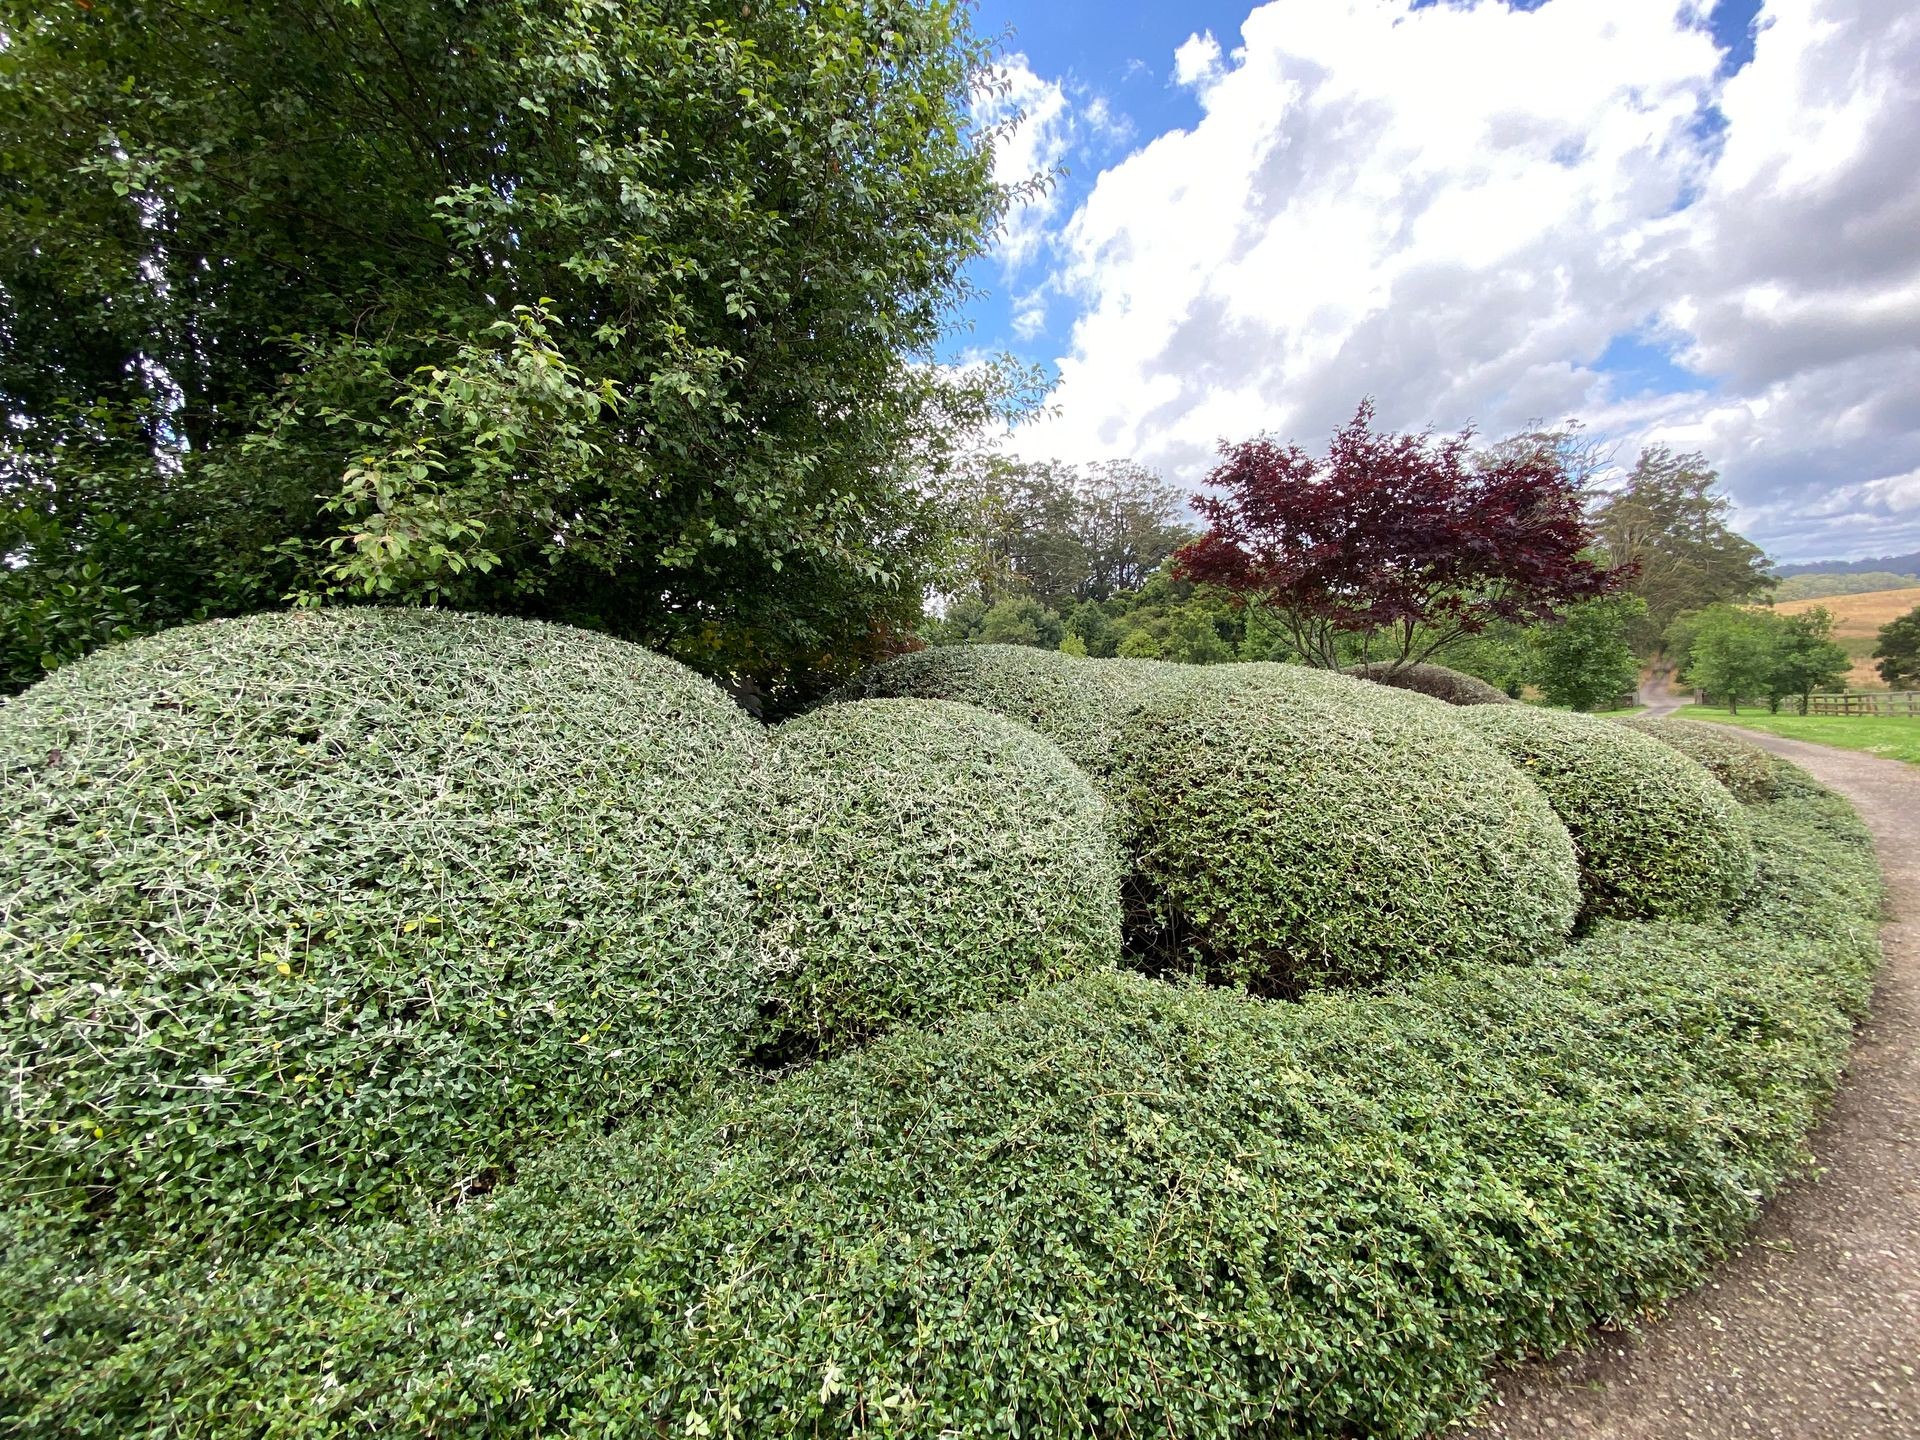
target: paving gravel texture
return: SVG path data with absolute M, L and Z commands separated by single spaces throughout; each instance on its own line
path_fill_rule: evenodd
M 1874 833 L 1889 888 L 1889 919 L 1883 931 L 1885 962 L 1870 1020 L 1862 1029 L 1832 1111 L 1811 1140 L 1818 1171 L 1771 1201 L 1746 1246 L 1709 1283 L 1633 1333 L 1604 1333 L 1584 1352 L 1517 1368 L 1499 1377 L 1497 1398 L 1473 1426 L 1448 1432 L 1447 1440 L 1750 1440 L 1920 1440 L 1920 1070 L 1920 766 L 1750 733 L 1742 736 L 1792 760 L 1850 799 Z

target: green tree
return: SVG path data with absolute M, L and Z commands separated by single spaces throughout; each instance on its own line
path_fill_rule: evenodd
M 1873 657 L 1878 663 L 1877 670 L 1884 682 L 1893 689 L 1920 687 L 1920 606 L 1879 629 Z
M 1596 534 L 1612 563 L 1637 567 L 1628 589 L 1646 602 L 1646 614 L 1630 629 L 1629 640 L 1645 656 L 1657 650 L 1668 627 L 1684 612 L 1762 597 L 1774 583 L 1762 551 L 1730 528 L 1731 500 L 1715 490 L 1719 477 L 1699 453 L 1677 455 L 1662 445 L 1644 449 L 1622 487 L 1599 496 L 1591 508 Z
M 977 636 L 972 638 L 980 643 L 1025 645 L 1046 649 L 1057 649 L 1066 633 L 1058 613 L 1029 596 L 1009 596 L 998 601 L 986 610 Z
M 1716 605 L 1689 616 L 1675 638 L 1687 650 L 1683 670 L 1686 682 L 1726 702 L 1736 714 L 1741 700 L 1769 696 L 1777 660 L 1777 638 L 1772 614 L 1732 605 Z
M 1832 639 L 1833 617 L 1824 607 L 1816 606 L 1792 616 L 1772 616 L 1776 623 L 1775 660 L 1767 691 L 1770 708 L 1777 711 L 1780 700 L 1790 695 L 1800 697 L 1804 711 L 1806 699 L 1816 690 L 1842 687 L 1851 668 L 1851 659 L 1844 647 Z
M 1646 604 L 1639 596 L 1627 595 L 1590 601 L 1571 607 L 1559 623 L 1539 626 L 1529 634 L 1529 676 L 1550 703 L 1585 710 L 1602 709 L 1635 690 L 1640 666 L 1626 637 L 1631 626 L 1645 617 Z
M 8 552 L 10 607 L 43 607 L 88 562 L 99 567 L 100 609 L 69 632 L 87 635 L 306 598 L 426 601 L 568 619 L 650 642 L 713 671 L 773 680 L 807 667 L 844 668 L 916 620 L 943 526 L 935 491 L 956 439 L 1005 395 L 916 360 L 928 355 L 1010 193 L 991 179 L 991 140 L 965 120 L 986 54 L 958 0 L 870 0 L 861 6 L 430 0 L 46 4 L 0 3 L 0 509 L 51 516 L 59 526 Z

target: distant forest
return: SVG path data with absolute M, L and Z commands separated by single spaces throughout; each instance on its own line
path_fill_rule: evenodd
M 1869 572 L 1885 572 L 1903 576 L 1920 575 L 1920 550 L 1904 554 L 1851 561 L 1825 561 L 1775 565 L 1772 572 L 1783 579 L 1806 574 L 1853 574 Z

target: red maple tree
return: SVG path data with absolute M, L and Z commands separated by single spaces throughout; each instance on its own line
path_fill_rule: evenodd
M 1375 432 L 1370 399 L 1334 438 L 1324 459 L 1264 437 L 1221 447 L 1222 460 L 1205 483 L 1222 494 L 1200 496 L 1194 504 L 1210 529 L 1174 555 L 1177 577 L 1221 587 L 1241 606 L 1254 601 L 1276 621 L 1297 653 L 1310 664 L 1338 668 L 1340 635 L 1360 636 L 1362 656 L 1399 668 L 1419 662 L 1496 621 L 1531 623 L 1557 618 L 1565 606 L 1617 590 L 1628 572 L 1603 566 L 1589 553 L 1594 537 L 1584 514 L 1579 483 L 1553 445 L 1520 443 L 1475 453 L 1470 430 L 1451 437 Z

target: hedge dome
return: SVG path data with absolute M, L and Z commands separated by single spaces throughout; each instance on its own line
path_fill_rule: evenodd
M 1387 661 L 1349 667 L 1344 673 L 1369 681 L 1430 696 L 1455 706 L 1466 706 L 1513 703 L 1508 695 L 1480 678 L 1436 664 L 1424 663 L 1404 667 L 1395 672 Z
M 978 707 L 1028 727 L 1057 744 L 1075 762 L 1090 766 L 1101 764 L 1110 742 L 1112 696 L 1094 677 L 1092 662 L 1050 651 L 1019 645 L 984 644 L 936 647 L 899 655 L 867 670 L 834 695 L 833 699 L 910 698 L 946 700 Z
M 1160 962 L 1275 995 L 1322 983 L 1369 983 L 1464 959 L 1528 959 L 1557 949 L 1573 923 L 1579 900 L 1572 842 L 1539 790 L 1454 721 L 1453 711 L 1346 679 L 1282 666 L 1230 666 L 1198 671 L 1185 686 L 1147 702 L 1126 721 L 1115 755 L 1115 780 L 1133 864 L 1129 916 L 1136 948 Z
M 415 1188 L 440 1198 L 489 1181 L 529 1141 L 631 1110 L 669 1082 L 726 1058 L 753 1020 L 744 853 L 764 739 L 722 692 L 680 665 L 621 641 L 545 624 L 431 612 L 359 609 L 217 621 L 117 646 L 60 671 L 0 710 L 0 890 L 8 896 L 0 923 L 0 1049 L 17 1121 L 0 1130 L 0 1172 L 95 1214 L 213 1231 L 314 1213 L 384 1207 Z
M 756 876 L 765 913 L 760 954 L 770 1002 L 762 1046 L 775 1059 L 841 1052 L 905 1020 L 923 1023 L 992 1005 L 1035 986 L 1117 963 L 1121 947 L 1120 864 L 1107 809 L 1084 772 L 1050 742 L 1012 721 L 970 706 L 944 701 L 882 699 L 829 706 L 781 727 L 776 733 L 774 813 L 777 842 Z
M 1656 739 L 1703 766 L 1739 800 L 1748 804 L 1772 798 L 1776 791 L 1774 758 L 1758 746 L 1715 726 L 1671 716 L 1661 717 L 1636 716 L 1624 718 L 1616 722 Z
M 1704 918 L 1727 909 L 1752 883 L 1755 861 L 1746 815 L 1725 789 L 1700 766 L 1663 743 L 1612 722 L 1577 713 L 1517 705 L 1461 710 L 1459 720 L 1501 748 L 1517 766 L 1537 781 L 1572 834 L 1580 859 L 1586 913 L 1623 918 Z

